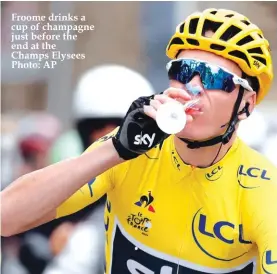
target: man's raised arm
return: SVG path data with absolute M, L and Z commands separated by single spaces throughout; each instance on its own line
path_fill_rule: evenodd
M 14 181 L 11 185 L 1 192 L 2 227 L 1 232 L 1 236 L 8 236 L 19 233 L 54 219 L 56 214 L 56 208 L 76 191 L 90 180 L 112 167 L 124 161 L 119 156 L 112 143 L 111 138 L 91 151 L 73 159 L 69 159 L 23 176 Z

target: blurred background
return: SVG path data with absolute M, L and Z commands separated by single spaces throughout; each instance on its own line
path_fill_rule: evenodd
M 1 190 L 19 176 L 43 167 L 82 153 L 90 143 L 107 133 L 119 124 L 131 101 L 144 93 L 148 95 L 161 92 L 167 88 L 168 84 L 165 66 L 168 60 L 165 54 L 165 47 L 177 24 L 186 18 L 190 13 L 210 7 L 233 9 L 245 15 L 264 31 L 264 35 L 270 42 L 275 69 L 277 65 L 277 2 L 181 2 L 56 2 L 52 1 L 22 2 L 1 2 L 1 96 L 2 113 L 1 121 Z M 104 236 L 102 225 L 103 221 L 102 213 L 105 196 L 98 203 L 74 215 L 57 220 L 19 235 L 2 239 L 1 268 L 3 274 L 49 274 L 102 273 Z M 11 69 L 11 14 L 16 13 L 20 15 L 49 15 L 53 12 L 65 14 L 69 13 L 80 16 L 85 15 L 87 20 L 85 24 L 94 25 L 96 30 L 78 35 L 78 41 L 56 41 L 58 50 L 64 53 L 86 53 L 85 60 L 72 60 L 61 63 L 53 70 Z M 267 156 L 277 165 L 277 82 L 276 77 L 271 92 L 248 120 L 242 123 L 239 134 L 247 143 Z M 129 84 L 124 87 L 116 83 L 127 80 Z

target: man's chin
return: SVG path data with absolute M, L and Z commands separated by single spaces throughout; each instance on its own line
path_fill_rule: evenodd
M 200 136 L 196 134 L 191 134 L 190 132 L 190 134 L 179 132 L 181 133 L 175 134 L 176 137 L 190 140 L 194 141 L 198 140 L 199 141 L 203 139 L 202 136 Z
M 208 140 L 212 138 L 213 138 L 213 136 L 209 134 L 205 133 L 206 132 L 202 129 L 203 130 L 197 129 L 192 129 L 186 128 L 180 132 L 174 135 L 177 136 L 175 137 L 186 139 L 193 141 L 203 141 Z

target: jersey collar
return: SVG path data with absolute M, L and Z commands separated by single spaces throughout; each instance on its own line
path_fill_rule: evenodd
M 180 182 L 180 179 L 184 179 L 194 173 L 199 179 L 204 178 L 208 181 L 214 181 L 218 179 L 224 171 L 225 166 L 232 164 L 233 161 L 240 144 L 240 139 L 236 138 L 233 144 L 229 150 L 226 154 L 221 160 L 209 167 L 201 168 L 192 166 L 187 164 L 183 162 L 176 149 L 174 141 L 174 137 L 173 135 L 169 137 L 170 145 L 171 161 L 173 165 L 172 172 L 172 176 L 174 176 L 174 181 Z

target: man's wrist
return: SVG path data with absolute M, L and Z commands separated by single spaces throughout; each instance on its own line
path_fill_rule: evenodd
M 124 159 L 125 160 L 129 160 L 135 158 L 139 156 L 140 155 L 136 153 L 131 151 L 123 146 L 121 142 L 115 137 L 114 138 L 113 136 L 112 141 L 114 148 L 117 152 L 120 158 Z
M 121 158 L 113 143 L 113 139 L 115 139 L 113 138 L 111 139 L 110 139 L 105 142 L 104 143 L 105 146 L 110 153 L 109 152 L 110 157 L 109 160 L 115 164 L 119 164 L 125 161 L 126 159 Z

